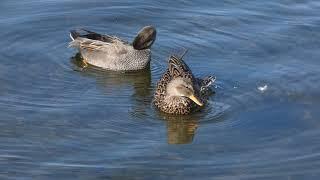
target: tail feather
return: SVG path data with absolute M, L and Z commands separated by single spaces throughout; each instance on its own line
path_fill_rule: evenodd
M 75 30 L 71 30 L 70 33 L 70 37 L 73 41 L 78 37 L 81 35 Z
M 70 38 L 73 40 L 69 43 L 68 47 L 71 48 L 71 47 L 78 48 L 80 47 L 80 43 L 79 39 L 76 38 L 80 37 L 80 33 L 75 30 L 71 30 L 70 33 Z
M 72 40 L 69 44 L 68 47 L 71 48 L 71 47 L 78 48 L 80 47 L 81 41 L 78 39 L 74 39 L 76 40 Z

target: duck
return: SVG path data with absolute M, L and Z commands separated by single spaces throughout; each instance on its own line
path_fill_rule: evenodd
M 183 54 L 180 58 L 176 55 L 170 55 L 168 62 L 168 68 L 157 83 L 156 88 L 154 95 L 153 102 L 156 107 L 161 111 L 169 114 L 180 115 L 186 115 L 198 111 L 204 107 L 207 103 L 209 95 L 213 93 L 212 89 L 210 88 L 211 84 L 215 82 L 216 78 L 215 76 L 208 76 L 204 78 L 196 78 L 193 74 L 191 70 L 186 63 L 182 60 Z
M 101 34 L 91 31 L 85 29 L 71 30 L 70 33 L 71 42 L 69 43 L 69 47 L 78 49 L 81 55 L 83 63 L 88 67 L 88 64 L 99 67 L 105 69 L 117 71 L 132 71 L 139 70 L 143 69 L 147 67 L 151 59 L 151 47 L 155 41 L 156 37 L 156 29 L 152 26 L 144 26 L 138 33 L 134 39 L 131 43 L 120 38 L 115 36 Z

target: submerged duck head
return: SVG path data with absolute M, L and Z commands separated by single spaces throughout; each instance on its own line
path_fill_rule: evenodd
M 156 29 L 154 27 L 150 26 L 146 26 L 140 30 L 135 38 L 132 43 L 132 47 L 133 45 L 134 49 L 139 50 L 149 49 L 152 45 L 154 42 L 156 38 Z
M 168 96 L 175 96 L 182 97 L 186 97 L 190 99 L 200 106 L 203 106 L 203 104 L 200 99 L 200 98 L 196 96 L 195 89 L 191 80 L 187 78 L 186 78 L 179 77 L 174 79 L 169 82 L 167 88 L 167 92 Z

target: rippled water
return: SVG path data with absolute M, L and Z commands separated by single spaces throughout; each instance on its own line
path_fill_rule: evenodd
M 319 91 L 320 83 L 320 2 L 311 0 L 255 1 L 226 0 L 222 1 L 139 1 L 129 2 L 121 1 L 45 0 L 41 1 L 31 0 L 2 0 L 0 4 L 0 103 L 0 179 L 188 179 L 294 179 L 318 179 L 320 175 L 320 124 L 319 119 L 320 96 Z M 153 54 L 150 69 L 134 73 L 117 73 L 94 68 L 81 69 L 75 60 L 76 51 L 67 48 L 69 29 L 83 27 L 103 33 L 115 34 L 130 40 L 142 26 L 151 24 L 157 28 L 158 36 L 152 50 Z M 197 76 L 217 75 L 216 94 L 210 98 L 210 103 L 204 110 L 193 115 L 179 117 L 169 116 L 159 112 L 152 106 L 151 101 L 155 84 L 165 69 L 168 55 L 183 48 L 190 49 L 185 59 Z

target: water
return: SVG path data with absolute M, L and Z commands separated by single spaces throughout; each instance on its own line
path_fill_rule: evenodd
M 92 1 L 74 0 L 24 0 L 18 1 L 2 0 L 0 4 L 0 26 L 2 30 L 0 36 L 0 179 L 269 179 L 318 179 L 320 175 L 320 125 L 319 118 L 320 96 L 319 92 L 320 72 L 320 2 L 310 0 L 254 1 L 226 0 L 222 1 L 136 1 L 132 2 L 96 0 Z M 66 48 L 69 41 L 68 30 L 81 27 L 103 33 L 115 34 L 130 41 L 138 30 L 145 25 L 154 25 L 159 32 L 154 46 L 151 65 L 147 70 L 135 73 L 116 73 L 95 68 L 81 69 L 74 60 L 76 51 Z M 210 98 L 210 104 L 202 111 L 190 116 L 174 117 L 158 112 L 151 104 L 154 87 L 167 65 L 169 54 L 184 48 L 190 49 L 185 59 L 197 77 L 213 74 L 217 77 L 216 94 Z

